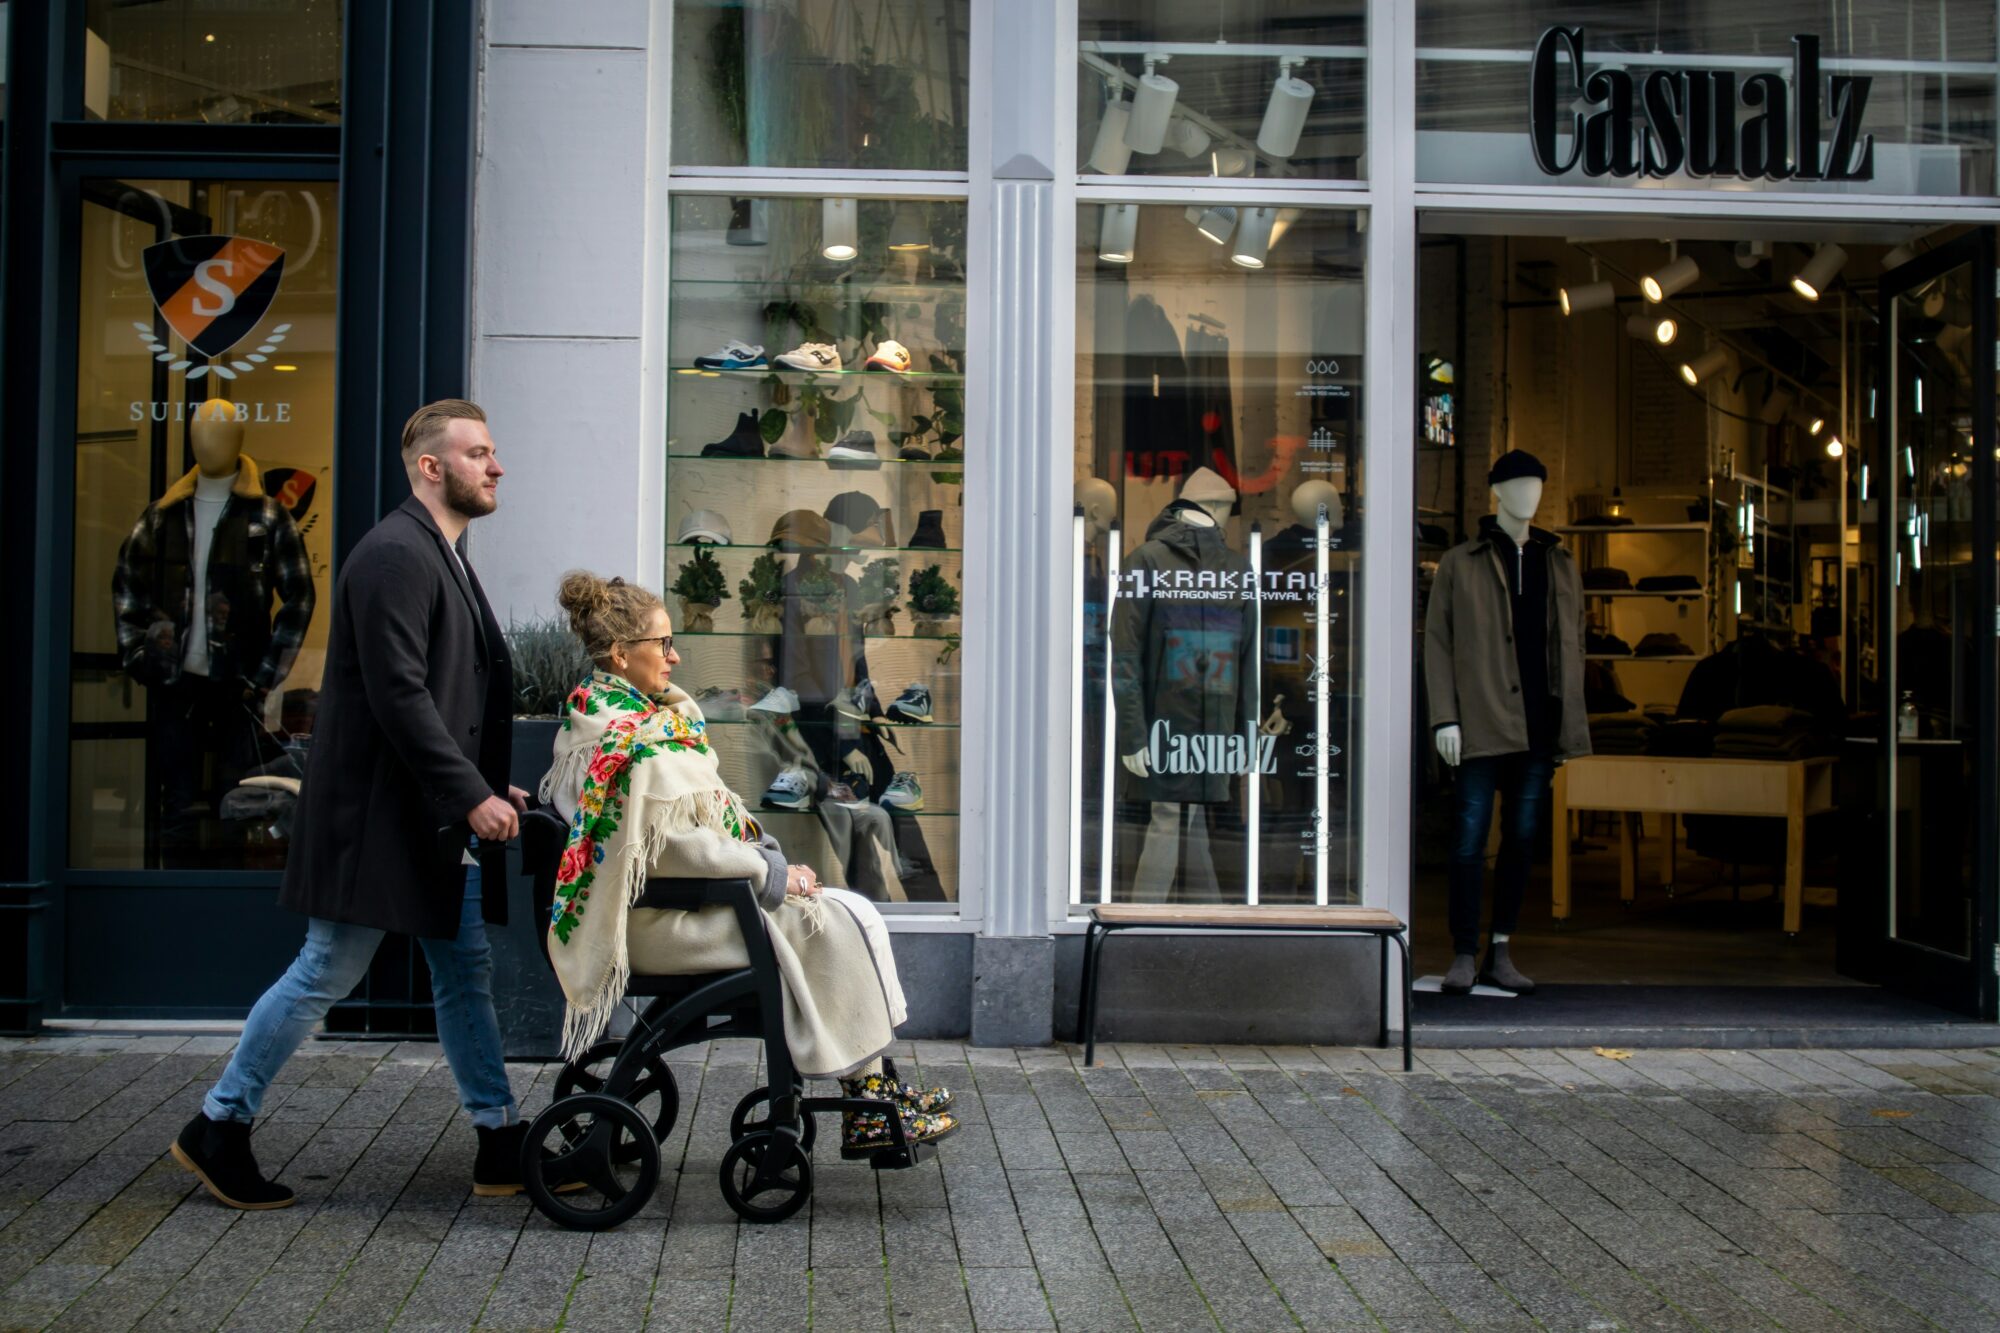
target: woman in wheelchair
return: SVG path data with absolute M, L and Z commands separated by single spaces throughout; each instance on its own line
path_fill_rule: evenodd
M 901 1083 L 881 1058 L 907 1013 L 886 928 L 872 902 L 844 889 L 822 887 L 810 866 L 788 864 L 780 846 L 724 784 L 701 709 L 669 679 L 678 662 L 667 611 L 658 595 L 636 585 L 575 570 L 562 580 L 558 599 L 597 669 L 570 695 L 540 795 L 570 824 L 548 930 L 549 954 L 568 1001 L 563 1038 L 564 1057 L 575 1060 L 602 1034 L 632 975 L 687 975 L 745 967 L 748 960 L 739 926 L 727 905 L 665 911 L 640 905 L 647 877 L 746 878 L 755 884 L 784 988 L 784 1038 L 800 1073 L 839 1078 L 845 1096 L 881 1101 L 882 1112 L 843 1114 L 842 1157 L 863 1159 L 893 1146 L 889 1115 L 900 1115 L 907 1142 L 935 1142 L 956 1129 L 948 1090 Z

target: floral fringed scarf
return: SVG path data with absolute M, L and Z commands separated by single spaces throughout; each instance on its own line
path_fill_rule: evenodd
M 756 824 L 723 782 L 698 709 L 676 690 L 677 698 L 648 698 L 619 676 L 594 671 L 566 700 L 553 763 L 539 790 L 545 804 L 563 793 L 575 795 L 577 806 L 559 865 L 549 930 L 549 955 L 567 1000 L 561 1050 L 568 1059 L 580 1057 L 604 1030 L 630 979 L 626 934 L 628 909 L 642 896 L 649 869 L 664 846 L 676 838 L 707 831 L 734 841 L 755 840 Z

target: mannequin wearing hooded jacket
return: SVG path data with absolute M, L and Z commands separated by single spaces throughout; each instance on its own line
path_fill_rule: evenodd
M 243 453 L 244 427 L 232 402 L 212 398 L 197 410 L 188 430 L 196 466 L 147 507 L 121 549 L 113 584 L 120 655 L 128 676 L 151 690 L 152 759 L 160 789 L 162 830 L 172 842 L 184 836 L 187 815 L 203 801 L 214 804 L 256 760 L 263 702 L 289 673 L 310 622 L 316 599 L 309 560 L 289 510 L 265 493 L 258 465 Z
M 1472 539 L 1448 551 L 1440 562 L 1426 616 L 1424 665 L 1436 746 L 1445 763 L 1461 770 L 1450 891 L 1450 919 L 1455 957 L 1442 989 L 1466 994 L 1477 981 L 1522 994 L 1535 988 L 1510 960 L 1509 939 L 1518 921 L 1533 843 L 1548 805 L 1548 782 L 1557 761 L 1590 751 L 1582 684 L 1582 595 L 1574 560 L 1553 534 L 1531 526 L 1548 473 L 1535 457 L 1517 450 L 1502 456 L 1489 475 L 1498 510 Z M 1497 797 L 1502 807 L 1502 841 L 1494 878 L 1491 941 L 1485 968 L 1476 965 L 1485 872 L 1485 845 Z
M 1226 544 L 1223 527 L 1236 495 L 1212 469 L 1197 469 L 1177 498 L 1149 526 L 1146 539 L 1125 562 L 1131 593 L 1122 590 L 1113 605 L 1111 666 L 1119 748 L 1131 798 L 1148 802 L 1150 816 L 1132 887 L 1135 902 L 1165 902 L 1181 865 L 1182 830 L 1186 830 L 1188 894 L 1198 900 L 1221 901 L 1221 890 L 1209 845 L 1210 808 L 1230 801 L 1238 773 L 1211 771 L 1207 764 L 1155 766 L 1154 753 L 1180 738 L 1246 736 L 1257 720 L 1257 701 L 1252 695 L 1255 602 L 1246 593 L 1249 564 Z M 1219 576 L 1207 587 L 1176 587 L 1182 573 Z

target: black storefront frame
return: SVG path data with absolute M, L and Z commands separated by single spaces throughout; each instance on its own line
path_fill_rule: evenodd
M 9 5 L 9 104 L 0 163 L 0 432 L 9 466 L 0 472 L 0 555 L 34 577 L 0 581 L 0 623 L 29 626 L 30 652 L 0 656 L 0 805 L 15 815 L 16 836 L 0 838 L 0 1031 L 29 1032 L 54 1013 L 126 1017 L 243 1012 L 238 1003 L 204 1009 L 174 1003 L 174 947 L 153 928 L 162 916 L 216 922 L 238 990 L 253 996 L 295 950 L 300 922 L 275 908 L 275 872 L 77 871 L 69 869 L 70 661 L 75 484 L 73 438 L 81 208 L 88 179 L 225 177 L 240 180 L 335 180 L 339 185 L 332 525 L 335 569 L 363 532 L 409 493 L 395 456 L 402 419 L 421 402 L 468 392 L 471 222 L 478 28 L 475 0 L 346 0 L 340 125 L 215 125 L 81 120 L 83 4 L 59 0 L 45 6 Z M 338 1012 L 344 1030 L 424 1031 L 430 1028 L 427 978 L 416 950 L 401 941 L 384 949 L 358 995 Z M 160 971 L 142 980 L 147 999 L 108 1006 L 72 992 L 66 960 L 79 935 L 72 894 L 86 901 L 89 922 Z M 243 921 L 246 901 L 263 924 Z

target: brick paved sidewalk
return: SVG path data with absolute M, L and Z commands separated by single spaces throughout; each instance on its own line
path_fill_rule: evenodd
M 1103 1067 L 1079 1072 L 1075 1050 L 991 1050 L 918 1042 L 899 1058 L 958 1091 L 968 1126 L 923 1168 L 879 1174 L 821 1151 L 810 1210 L 777 1227 L 739 1226 L 715 1187 L 728 1110 L 756 1081 L 754 1046 L 726 1042 L 676 1055 L 683 1109 L 658 1197 L 621 1231 L 595 1236 L 553 1230 L 523 1201 L 469 1197 L 473 1136 L 435 1046 L 320 1043 L 292 1064 L 256 1135 L 260 1156 L 303 1196 L 297 1208 L 244 1215 L 217 1206 L 162 1152 L 229 1050 L 227 1038 L 0 1042 L 0 1328 L 747 1329 L 751 1330 L 1539 1328 L 1991 1329 L 2000 1324 L 2000 1052 L 1635 1052 L 1624 1061 L 1583 1051 L 1431 1052 L 1412 1076 L 1375 1050 L 1109 1046 Z M 529 1111 L 545 1102 L 554 1067 L 515 1068 Z

